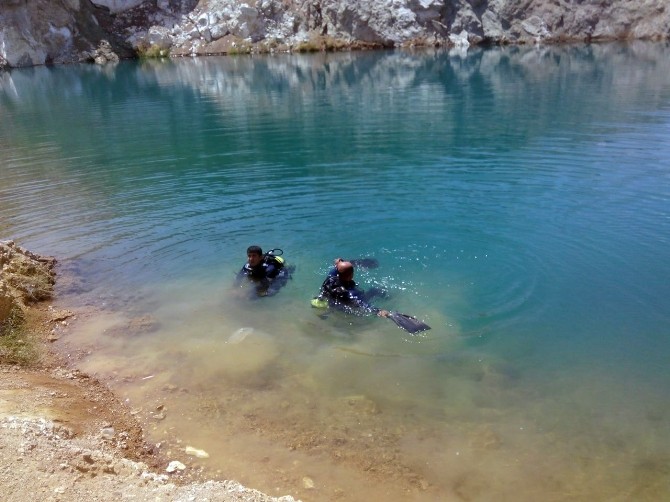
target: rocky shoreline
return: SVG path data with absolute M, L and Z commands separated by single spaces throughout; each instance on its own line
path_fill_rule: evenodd
M 188 452 L 184 452 L 181 461 L 167 457 L 158 445 L 149 443 L 145 438 L 140 424 L 125 404 L 102 383 L 66 363 L 49 347 L 59 330 L 77 317 L 74 312 L 57 310 L 47 304 L 52 297 L 56 274 L 56 259 L 33 254 L 10 241 L 0 243 L 0 484 L 3 488 L 3 500 L 19 502 L 70 500 L 118 500 L 125 498 L 144 500 L 266 501 L 293 502 L 292 496 L 273 497 L 228 480 L 218 481 L 208 480 L 198 469 L 188 469 Z
M 466 46 L 480 44 L 547 44 L 573 42 L 602 42 L 620 40 L 668 40 L 670 36 L 670 10 L 664 0 L 586 0 L 578 2 L 571 0 L 463 0 L 456 2 L 441 0 L 358 1 L 350 0 L 187 0 L 7 0 L 0 11 L 0 69 L 89 61 L 101 64 L 124 58 L 323 51 L 430 46 Z

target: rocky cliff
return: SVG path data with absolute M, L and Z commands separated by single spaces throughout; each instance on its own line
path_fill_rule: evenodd
M 646 39 L 662 40 L 670 38 L 670 6 L 666 0 L 199 0 L 0 0 L 0 68 L 93 60 L 106 61 L 111 59 L 97 52 L 103 39 L 109 41 L 113 53 L 122 57 L 131 57 L 139 52 L 151 55 L 203 55 L 260 51 L 307 50 L 332 50 L 362 47 L 395 47 L 413 45 L 517 44 Z

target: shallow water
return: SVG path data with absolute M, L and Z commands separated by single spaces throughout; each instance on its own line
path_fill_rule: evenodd
M 174 458 L 275 494 L 292 494 L 304 500 L 659 500 L 670 496 L 669 308 L 670 241 L 670 50 L 660 43 L 556 48 L 515 48 L 427 53 L 394 52 L 186 60 L 30 69 L 0 75 L 0 237 L 60 258 L 58 304 L 89 312 L 55 344 L 86 370 L 111 383 Z M 379 306 L 418 315 L 434 328 L 418 336 L 407 335 L 387 319 L 321 316 L 309 304 L 335 256 L 378 258 L 380 268 L 356 271 L 359 284 L 389 291 Z M 231 283 L 251 243 L 282 248 L 286 259 L 297 267 L 292 281 L 275 297 L 249 301 L 239 298 Z M 186 457 L 185 446 L 206 450 L 210 458 Z

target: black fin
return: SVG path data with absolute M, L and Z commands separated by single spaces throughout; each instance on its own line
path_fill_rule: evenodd
M 389 312 L 388 318 L 392 320 L 398 326 L 403 329 L 412 334 L 431 329 L 428 325 L 414 317 L 409 315 L 397 312 Z

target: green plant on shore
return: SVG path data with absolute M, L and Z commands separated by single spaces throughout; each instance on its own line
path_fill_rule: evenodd
M 300 53 L 317 52 L 335 52 L 347 50 L 351 48 L 350 44 L 344 40 L 328 36 L 322 36 L 302 42 L 295 46 L 293 50 Z
M 238 42 L 233 46 L 228 49 L 227 54 L 230 55 L 235 55 L 250 54 L 253 48 L 252 43 L 242 42 Z
M 11 310 L 9 315 L 4 321 L 0 322 L 0 364 L 17 364 L 23 366 L 29 366 L 37 362 L 39 357 L 39 353 L 36 342 L 25 327 L 25 319 L 23 313 L 20 308 L 16 307 Z
M 160 47 L 160 46 L 146 42 L 147 41 L 143 41 L 138 44 L 136 48 L 136 52 L 139 58 L 142 59 L 158 58 L 169 57 L 169 50 Z
M 345 41 L 346 40 L 339 39 L 332 37 L 324 37 L 323 40 L 324 46 L 326 51 L 329 52 L 345 51 L 351 48 L 350 44 Z
M 52 276 L 30 263 L 18 262 L 7 268 L 10 273 L 5 281 L 19 293 L 25 303 L 42 301 L 52 297 L 54 280 Z
M 295 52 L 302 53 L 319 52 L 323 50 L 323 47 L 321 43 L 317 41 L 309 40 L 310 41 L 305 41 L 298 44 L 294 49 Z

